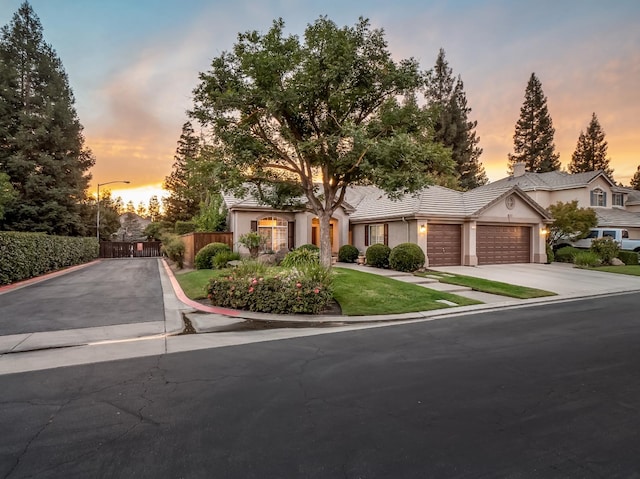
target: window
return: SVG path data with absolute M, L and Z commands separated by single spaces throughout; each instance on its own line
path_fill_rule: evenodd
M 266 217 L 258 220 L 258 233 L 264 238 L 265 242 L 263 247 L 263 251 L 271 251 L 276 252 L 282 249 L 286 249 L 288 241 L 288 222 L 282 218 L 276 217 Z
M 368 225 L 368 245 L 379 244 L 385 244 L 385 229 L 383 224 L 375 224 L 373 225 Z
M 599 188 L 597 188 L 591 191 L 591 206 L 602 207 L 606 207 L 606 192 Z
M 613 206 L 620 206 L 620 207 L 624 206 L 624 201 L 623 194 L 619 193 L 613 193 L 612 196 L 612 202 Z
M 586 239 L 594 239 L 598 237 L 598 230 L 591 230 L 589 234 L 584 238 Z
M 616 237 L 616 231 L 604 230 L 602 236 L 604 238 L 609 237 L 615 239 Z

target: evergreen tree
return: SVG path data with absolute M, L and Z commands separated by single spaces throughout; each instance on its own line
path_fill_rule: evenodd
M 136 210 L 137 215 L 143 218 L 147 217 L 147 209 L 144 203 L 145 202 L 140 201 Z
M 82 131 L 74 106 L 74 98 L 61 62 L 50 45 L 44 42 L 41 23 L 29 4 L 24 2 L 8 24 L 0 31 L 0 171 L 8 175 L 17 197 L 8 207 L 4 219 L 0 221 L 0 229 L 44 232 L 63 235 L 92 234 L 82 219 L 82 209 L 90 176 L 87 172 L 95 162 L 91 152 L 85 147 Z
M 0 172 L 0 220 L 4 217 L 4 213 L 10 202 L 12 202 L 15 198 L 15 192 L 9 180 L 8 175 Z
M 160 203 L 157 196 L 153 195 L 149 200 L 148 207 L 148 213 L 149 219 L 153 222 L 158 221 L 160 214 Z
M 452 158 L 456 163 L 459 186 L 462 190 L 468 190 L 486 184 L 488 180 L 484 169 L 479 160 L 482 150 L 478 145 L 479 141 L 475 131 L 478 122 L 469 120 L 468 116 L 471 110 L 468 106 L 463 84 L 460 75 L 455 81 L 446 59 L 444 50 L 440 49 L 434 68 L 427 74 L 427 87 L 425 96 L 431 108 L 435 109 L 434 141 L 438 142 L 447 147 L 451 148 Z
M 635 189 L 636 190 L 640 190 L 640 165 L 639 165 L 636 172 L 635 173 L 631 180 L 631 188 Z
M 555 152 L 554 136 L 555 132 L 547 107 L 547 100 L 543 92 L 541 83 L 534 73 L 532 73 L 525 91 L 525 99 L 520 111 L 520 117 L 516 124 L 514 138 L 514 153 L 508 155 L 509 167 L 509 173 L 513 173 L 513 164 L 520 162 L 524 162 L 526 166 L 526 171 L 539 173 L 559 170 L 561 166 L 559 159 L 559 154 Z
M 130 200 L 127 202 L 125 214 L 128 213 L 135 213 L 136 212 L 134 204 L 132 200 Z
M 170 196 L 164 199 L 165 219 L 170 222 L 191 220 L 198 212 L 200 202 L 204 200 L 192 183 L 192 177 L 191 170 L 200 155 L 201 147 L 199 138 L 195 135 L 191 122 L 186 122 L 183 126 L 174 158 L 173 170 L 170 175 L 165 178 L 164 188 L 170 192 Z
M 600 125 L 595 113 L 593 113 L 592 118 L 587 128 L 586 133 L 581 130 L 577 144 L 568 168 L 571 173 L 576 173 L 601 170 L 611 179 L 613 178 L 613 169 L 609 167 L 610 160 L 607 156 L 607 148 L 608 144 L 605 140 L 605 134 Z

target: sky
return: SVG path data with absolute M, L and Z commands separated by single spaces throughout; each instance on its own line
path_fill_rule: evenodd
M 615 180 L 628 185 L 640 162 L 640 0 L 592 0 L 459 0 L 439 1 L 419 0 L 371 1 L 239 0 L 29 0 L 43 27 L 45 41 L 54 47 L 63 64 L 76 100 L 75 107 L 84 129 L 86 143 L 96 157 L 91 188 L 94 192 L 98 183 L 126 180 L 131 184 L 115 183 L 105 187 L 128 202 L 148 202 L 150 195 L 164 196 L 160 185 L 170 172 L 182 126 L 188 119 L 187 111 L 193 106 L 192 91 L 199 84 L 198 74 L 209 69 L 212 59 L 233 48 L 238 33 L 253 30 L 267 32 L 275 18 L 283 18 L 288 33 L 302 35 L 306 26 L 324 14 L 340 26 L 354 25 L 361 16 L 369 19 L 373 27 L 382 28 L 395 61 L 413 56 L 424 70 L 432 68 L 441 47 L 454 74 L 461 76 L 483 153 L 480 158 L 491 182 L 506 176 L 508 153 L 513 152 L 513 134 L 531 72 L 540 79 L 555 130 L 555 143 L 563 167 L 567 168 L 581 131 L 585 131 L 594 111 L 605 133 Z M 0 0 L 0 25 L 7 25 L 23 0 Z

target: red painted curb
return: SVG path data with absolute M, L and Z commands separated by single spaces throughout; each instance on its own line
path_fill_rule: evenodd
M 73 266 L 42 275 L 6 285 L 0 286 L 0 294 L 16 289 L 17 289 L 54 278 L 71 272 L 76 271 L 97 263 L 102 261 L 98 259 L 84 264 Z
M 190 306 L 200 311 L 236 317 L 240 315 L 240 311 L 236 310 L 216 307 L 211 306 L 207 306 L 192 300 L 186 296 L 179 284 L 167 262 L 163 258 L 163 263 L 170 280 L 175 293 L 178 298 L 181 302 Z

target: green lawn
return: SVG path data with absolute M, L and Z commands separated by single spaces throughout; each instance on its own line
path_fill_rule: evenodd
M 437 302 L 437 300 L 447 300 L 460 305 L 480 304 L 480 302 L 451 294 L 436 291 L 412 284 L 402 282 L 374 274 L 339 268 L 334 268 L 335 273 L 334 286 L 334 297 L 341 307 L 343 314 L 351 316 L 385 314 L 394 314 L 438 309 L 450 307 L 445 304 Z M 175 274 L 176 278 L 186 295 L 192 299 L 202 299 L 206 297 L 205 288 L 210 278 L 216 275 L 225 274 L 224 270 L 198 270 L 189 272 Z
M 480 304 L 480 302 L 448 293 L 444 293 L 374 274 L 341 268 L 334 268 L 336 275 L 334 281 L 334 297 L 341 307 L 343 314 L 350 316 L 385 314 L 394 314 L 439 309 L 449 307 L 445 304 L 437 302 L 437 300 L 447 300 L 460 305 Z
M 515 285 L 478 278 L 459 275 L 453 275 L 445 274 L 431 271 L 427 273 L 418 275 L 425 276 L 437 276 L 440 282 L 445 283 L 469 287 L 476 291 L 516 298 L 521 299 L 526 299 L 556 295 L 556 293 L 538 289 Z
M 640 265 L 625 265 L 623 266 L 600 266 L 592 269 L 599 271 L 629 275 L 640 276 Z

